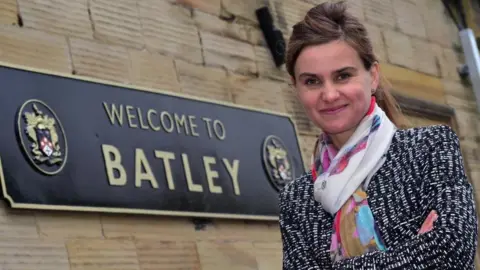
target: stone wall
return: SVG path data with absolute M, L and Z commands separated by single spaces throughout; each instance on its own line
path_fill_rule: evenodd
M 21 0 L 0 0 L 0 61 L 69 74 L 73 74 L 177 93 L 181 93 L 289 113 L 295 120 L 305 161 L 309 160 L 309 154 L 318 131 L 305 117 L 289 86 L 285 70 L 275 68 L 255 18 L 254 9 L 266 4 L 270 7 L 277 25 L 288 39 L 291 26 L 303 17 L 307 10 L 323 0 L 93 0 L 55 0 L 43 1 Z M 2 269 L 83 269 L 281 269 L 281 239 L 276 222 L 214 220 L 203 227 L 186 218 L 155 217 L 75 213 L 14 211 L 3 204 L 0 208 L 0 264 Z M 350 0 L 351 9 L 367 26 L 382 64 L 382 69 L 396 91 L 405 95 L 454 107 L 468 170 L 476 189 L 480 189 L 480 166 L 478 117 L 473 91 L 462 84 L 455 69 L 461 58 L 456 31 L 439 0 Z M 432 122 L 427 119 L 413 118 L 416 125 Z

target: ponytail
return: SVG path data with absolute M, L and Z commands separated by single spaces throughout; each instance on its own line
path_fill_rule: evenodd
M 385 113 L 392 123 L 401 129 L 410 127 L 408 121 L 403 114 L 399 105 L 395 98 L 391 92 L 390 87 L 386 87 L 389 83 L 382 75 L 382 80 L 378 88 L 375 92 L 374 95 L 376 99 L 378 105 Z

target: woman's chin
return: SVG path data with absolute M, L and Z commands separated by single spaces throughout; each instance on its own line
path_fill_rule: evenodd
M 340 134 L 344 133 L 351 130 L 353 128 L 348 125 L 344 124 L 339 124 L 337 125 L 326 125 L 322 128 L 321 128 L 323 132 L 324 132 L 331 135 Z

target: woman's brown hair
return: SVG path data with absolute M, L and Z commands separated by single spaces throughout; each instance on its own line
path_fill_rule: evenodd
M 301 51 L 307 46 L 325 44 L 337 40 L 343 40 L 356 50 L 362 61 L 365 69 L 370 70 L 373 64 L 378 61 L 373 51 L 372 45 L 365 27 L 358 19 L 347 11 L 347 4 L 343 1 L 337 2 L 326 2 L 316 6 L 308 11 L 304 19 L 293 26 L 293 30 L 287 47 L 286 58 L 286 67 L 289 74 L 295 79 L 294 70 L 296 61 Z M 374 94 L 376 98 L 378 106 L 383 110 L 392 122 L 400 128 L 405 127 L 406 123 L 405 119 L 395 99 L 390 91 L 386 86 L 387 81 L 383 77 Z

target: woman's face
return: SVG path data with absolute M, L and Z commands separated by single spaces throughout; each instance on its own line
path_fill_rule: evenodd
M 326 44 L 309 46 L 303 49 L 296 61 L 294 82 L 299 99 L 303 105 L 309 118 L 320 128 L 325 132 L 331 135 L 338 135 L 346 133 L 351 135 L 368 110 L 371 101 L 372 89 L 376 89 L 378 85 L 378 65 L 375 63 L 370 70 L 366 70 L 357 52 L 344 41 L 334 41 Z

